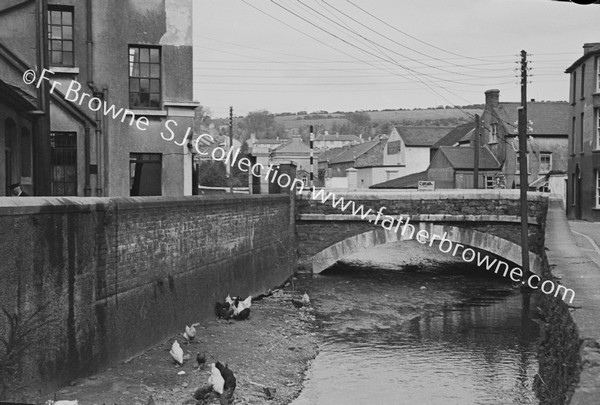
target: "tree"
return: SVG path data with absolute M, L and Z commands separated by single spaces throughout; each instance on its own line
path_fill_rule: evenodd
M 211 122 L 211 116 L 210 118 L 211 111 L 206 107 L 201 105 L 195 109 L 194 122 L 194 132 L 208 132 L 208 127 Z
M 245 133 L 245 139 L 247 139 L 250 135 L 254 133 L 258 139 L 268 138 L 269 139 L 274 139 L 277 137 L 285 137 L 285 129 L 283 125 L 276 123 L 275 116 L 266 110 L 261 110 L 248 113 L 248 114 L 240 124 L 243 133 Z
M 213 187 L 220 187 L 227 186 L 228 183 L 225 165 L 222 161 L 214 161 L 204 161 L 199 165 L 198 172 L 198 181 L 199 185 Z
M 238 164 L 239 160 L 245 157 L 249 154 L 249 148 L 247 142 L 242 142 L 239 155 L 232 168 L 231 167 L 231 171 L 233 178 L 233 182 L 235 187 L 248 187 L 248 171 L 243 171 L 239 169 Z
M 371 118 L 367 112 L 354 112 L 352 113 L 347 113 L 345 116 L 346 120 L 350 123 L 350 128 L 352 132 L 360 133 L 369 133 Z

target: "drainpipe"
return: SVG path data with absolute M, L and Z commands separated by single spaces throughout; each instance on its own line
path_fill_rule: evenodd
M 99 98 L 105 102 L 106 89 L 102 91 L 94 84 L 93 31 L 92 32 L 93 17 L 92 6 L 93 8 L 92 0 L 86 0 L 87 34 L 87 86 L 91 89 L 94 96 Z M 100 110 L 97 110 L 95 119 L 96 125 L 95 133 L 96 141 L 96 157 L 97 171 L 96 196 L 103 196 L 103 191 L 104 167 L 102 159 L 102 155 L 103 151 L 101 147 L 102 129 L 102 118 Z M 86 140 L 86 156 L 91 156 L 91 143 Z M 89 161 L 88 159 L 86 170 L 86 176 L 89 172 Z
M 85 147 L 84 145 L 85 153 L 85 176 L 84 195 L 87 197 L 91 196 L 90 177 L 90 157 L 91 153 L 90 148 L 90 126 L 86 121 L 85 130 Z

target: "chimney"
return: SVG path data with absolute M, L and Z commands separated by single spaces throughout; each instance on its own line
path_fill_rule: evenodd
M 499 103 L 499 92 L 501 92 L 497 89 L 492 89 L 485 91 L 485 105 L 486 109 L 489 107 L 498 107 Z
M 584 55 L 597 50 L 600 50 L 600 43 L 587 43 L 583 45 L 584 51 Z

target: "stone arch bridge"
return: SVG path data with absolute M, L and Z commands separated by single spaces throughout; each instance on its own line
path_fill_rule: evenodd
M 522 265 L 520 241 L 521 234 L 519 190 L 443 190 L 427 192 L 397 190 L 365 191 L 330 190 L 317 197 L 311 192 L 304 192 L 296 197 L 296 229 L 300 269 L 304 271 L 321 272 L 349 254 L 374 246 L 419 237 L 421 242 L 429 243 L 436 236 L 466 247 L 472 247 L 492 253 L 518 265 Z M 528 193 L 528 222 L 530 269 L 540 275 L 542 263 L 540 255 L 544 247 L 545 222 L 548 205 L 548 196 L 540 193 Z M 330 192 L 334 194 L 336 202 L 342 196 L 344 201 L 333 208 L 331 198 L 322 201 Z M 404 220 L 401 226 L 391 227 L 391 218 Z M 341 205 L 348 207 L 342 212 Z M 382 221 L 388 219 L 387 224 Z

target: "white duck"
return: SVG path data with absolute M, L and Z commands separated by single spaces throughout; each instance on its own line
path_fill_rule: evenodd
M 172 345 L 170 352 L 171 355 L 174 361 L 178 363 L 179 365 L 183 365 L 183 356 L 184 354 L 182 349 L 177 340 L 175 340 Z
M 185 340 L 189 342 L 195 338 L 197 333 L 196 328 L 195 329 L 196 324 L 192 324 L 189 328 L 186 324 L 185 329 L 185 330 L 182 334 Z

